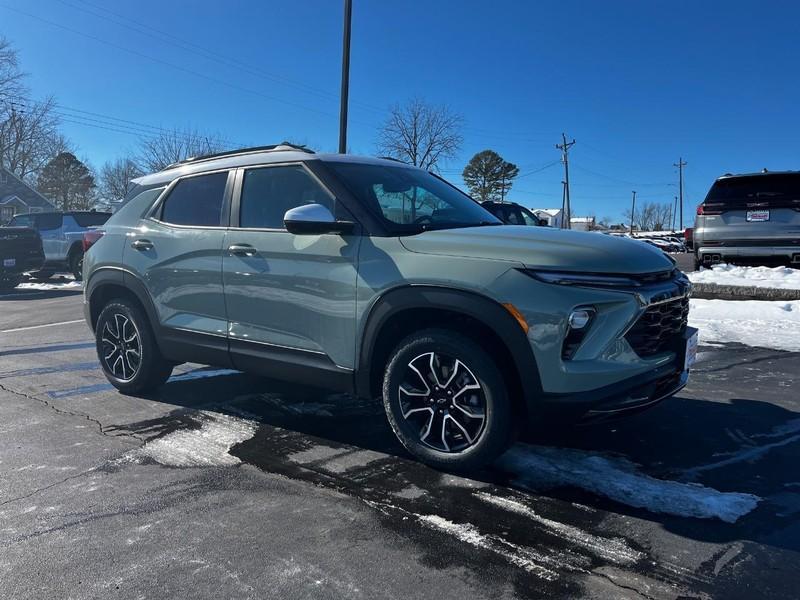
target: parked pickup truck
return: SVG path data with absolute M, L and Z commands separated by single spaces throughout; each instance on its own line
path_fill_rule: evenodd
M 44 263 L 45 258 L 40 236 L 36 230 L 28 227 L 0 227 L 0 291 L 5 291 L 16 287 L 22 279 L 23 273 L 41 269 Z
M 89 211 L 70 211 L 62 212 L 20 214 L 13 217 L 9 223 L 10 226 L 31 227 L 38 231 L 41 237 L 45 256 L 45 263 L 41 270 L 34 274 L 35 279 L 48 279 L 57 271 L 66 270 L 74 275 L 77 281 L 82 278 L 83 255 L 83 234 L 93 227 L 103 225 L 112 213 Z

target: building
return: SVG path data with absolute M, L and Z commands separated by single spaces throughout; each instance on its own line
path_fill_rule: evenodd
M 0 224 L 8 222 L 15 214 L 34 212 L 43 212 L 55 210 L 54 206 L 42 195 L 11 172 L 0 166 Z
M 545 222 L 548 226 L 556 228 L 562 228 L 563 214 L 562 209 L 551 209 L 529 208 L 537 217 Z
M 571 229 L 577 231 L 592 231 L 596 229 L 595 217 L 592 216 L 588 217 L 571 217 L 570 219 Z

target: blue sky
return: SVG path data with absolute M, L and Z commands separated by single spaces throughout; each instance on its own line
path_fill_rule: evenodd
M 389 105 L 415 97 L 447 105 L 465 118 L 464 144 L 459 158 L 441 167 L 444 174 L 458 184 L 464 164 L 476 152 L 490 147 L 522 169 L 510 197 L 530 207 L 560 206 L 563 171 L 555 145 L 563 131 L 578 141 L 571 153 L 573 214 L 621 219 L 634 188 L 640 200 L 669 201 L 677 194 L 677 170 L 672 166 L 681 155 L 686 161 L 686 222 L 714 178 L 723 173 L 797 168 L 800 84 L 796 75 L 800 49 L 797 32 L 800 6 L 792 2 L 631 1 L 581 2 L 354 0 L 349 145 L 354 153 L 374 154 L 377 130 Z M 0 0 L 0 32 L 16 45 L 36 98 L 54 94 L 65 120 L 63 130 L 94 166 L 134 150 L 139 135 L 156 127 L 188 126 L 215 133 L 234 143 L 256 145 L 294 139 L 331 152 L 337 147 L 342 4 L 339 0 L 271 1 L 208 1 Z

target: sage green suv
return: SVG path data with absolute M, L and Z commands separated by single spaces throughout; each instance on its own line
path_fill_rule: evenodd
M 97 351 L 106 378 L 122 392 L 136 394 L 165 383 L 176 363 L 191 362 L 227 367 L 370 398 L 382 397 L 388 420 L 404 447 L 423 461 L 445 469 L 472 469 L 493 459 L 510 445 L 520 423 L 556 418 L 595 419 L 636 411 L 672 395 L 685 385 L 696 348 L 696 331 L 687 327 L 689 281 L 660 250 L 624 238 L 546 228 L 503 225 L 480 205 L 435 174 L 391 160 L 319 154 L 285 144 L 187 160 L 137 180 L 127 201 L 104 226 L 104 234 L 85 255 L 85 315 L 96 335 Z

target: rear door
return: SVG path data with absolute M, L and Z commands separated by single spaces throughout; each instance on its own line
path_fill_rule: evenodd
M 779 245 L 789 245 L 800 236 L 800 174 L 767 174 L 724 178 L 715 182 L 702 205 L 703 240 L 752 243 L 758 242 Z
M 183 177 L 172 183 L 154 210 L 139 222 L 139 226 L 127 234 L 123 263 L 145 287 L 155 306 L 164 342 L 176 346 L 178 351 L 192 351 L 185 359 L 214 364 L 227 364 L 227 320 L 222 284 L 222 246 L 228 219 L 230 190 L 227 170 Z M 173 358 L 177 351 L 173 348 L 166 353 Z
M 238 193 L 233 203 L 232 220 L 224 245 L 223 274 L 229 323 L 230 346 L 234 363 L 241 368 L 251 368 L 261 359 L 290 360 L 299 364 L 316 364 L 334 371 L 343 367 L 351 370 L 354 362 L 357 264 L 359 236 L 334 234 L 316 235 L 294 235 L 285 230 L 283 219 L 286 210 L 313 202 L 327 206 L 337 218 L 351 219 L 335 201 L 334 197 L 303 164 L 281 164 L 243 169 L 239 173 Z

